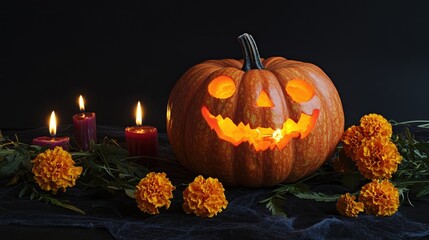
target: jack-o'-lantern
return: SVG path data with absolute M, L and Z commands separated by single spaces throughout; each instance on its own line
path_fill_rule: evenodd
M 196 173 L 218 178 L 227 185 L 253 187 L 272 186 L 279 183 L 296 181 L 312 173 L 319 168 L 334 151 L 342 135 L 344 128 L 344 114 L 340 98 L 334 85 L 328 76 L 318 67 L 313 64 L 290 60 L 280 57 L 261 59 L 256 45 L 251 35 L 243 34 L 238 38 L 244 55 L 244 60 L 225 59 L 219 60 L 208 60 L 194 66 L 184 73 L 172 89 L 167 106 L 167 132 L 170 143 L 177 158 L 182 165 Z

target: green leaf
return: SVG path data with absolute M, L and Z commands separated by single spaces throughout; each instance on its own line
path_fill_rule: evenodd
M 110 185 L 106 187 L 109 189 L 116 190 L 121 190 L 121 188 L 114 186 Z
M 307 191 L 308 192 L 302 191 L 291 191 L 292 194 L 299 198 L 313 200 L 317 201 L 330 202 L 337 201 L 341 196 L 341 194 L 327 194 L 319 192 L 315 192 Z
M 275 195 L 273 196 L 268 198 L 261 201 L 259 202 L 261 203 L 265 203 L 266 208 L 273 214 L 271 215 L 277 215 L 287 217 L 287 215 L 283 210 L 282 205 L 283 205 L 286 198 L 280 195 Z
M 134 192 L 135 194 L 135 190 L 133 189 L 125 189 L 125 192 L 127 196 L 134 199 L 135 197 Z
M 424 157 L 428 158 L 429 148 L 429 142 L 419 142 L 415 144 L 416 148 L 425 153 L 426 156 Z
M 9 155 L 11 155 L 15 153 L 15 151 L 11 149 L 0 149 L 0 159 Z
M 67 204 L 56 199 L 54 198 L 47 197 L 43 198 L 45 199 L 50 203 L 54 205 L 55 205 L 71 210 L 81 214 L 85 214 L 86 213 L 82 210 L 70 204 Z
M 429 185 L 427 185 L 423 187 L 416 195 L 417 198 L 420 198 L 426 196 L 428 193 L 429 195 Z
M 33 200 L 36 196 L 36 192 L 33 191 L 30 196 L 30 200 Z
M 34 151 L 34 152 L 36 155 L 41 152 L 42 148 L 41 146 L 37 145 L 31 145 L 29 146 L 32 151 Z
M 296 188 L 295 183 L 291 183 L 293 184 L 282 184 L 278 185 L 278 187 L 272 191 L 274 192 L 272 193 L 278 194 L 276 195 L 288 193 L 291 189 L 295 189 Z
M 408 200 L 407 201 L 410 206 L 414 206 L 411 201 L 409 197 L 409 191 L 411 190 L 405 187 L 398 187 L 398 192 L 400 196 L 401 201 L 401 205 L 402 204 L 404 200 Z
M 26 193 L 29 188 L 27 184 L 26 183 L 19 193 L 19 198 L 22 198 Z
M 22 160 L 19 155 L 15 154 L 13 154 L 6 156 L 6 159 L 1 162 L 0 169 L 0 178 L 9 177 L 16 173 L 20 168 L 22 161 Z
M 429 123 L 424 123 L 426 124 L 422 124 L 418 125 L 418 127 L 423 128 L 429 128 Z

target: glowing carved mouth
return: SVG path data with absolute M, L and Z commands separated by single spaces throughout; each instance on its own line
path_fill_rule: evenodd
M 220 115 L 216 116 L 212 115 L 206 106 L 203 106 L 201 111 L 203 116 L 210 128 L 214 130 L 219 138 L 229 142 L 235 146 L 237 146 L 243 142 L 247 142 L 252 145 L 253 145 L 256 151 L 263 151 L 269 148 L 273 150 L 276 146 L 281 150 L 288 144 L 291 138 L 304 138 L 311 132 L 314 127 L 319 114 L 319 109 L 314 109 L 311 115 L 301 113 L 299 120 L 296 122 L 289 118 L 284 122 L 281 129 L 276 129 L 260 127 L 253 129 L 248 125 L 250 124 L 245 125 L 241 122 L 237 125 L 229 118 L 224 118 Z

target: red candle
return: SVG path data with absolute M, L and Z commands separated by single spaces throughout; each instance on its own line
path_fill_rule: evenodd
M 55 113 L 56 112 L 52 111 L 50 119 L 49 127 L 50 137 L 46 136 L 44 136 L 38 137 L 33 139 L 32 142 L 33 145 L 37 145 L 51 149 L 53 149 L 57 146 L 61 147 L 65 150 L 69 150 L 69 137 L 55 137 L 56 133 L 56 120 Z
M 80 94 L 79 100 L 79 104 L 81 112 L 77 114 L 73 115 L 74 135 L 77 143 L 79 147 L 83 150 L 88 150 L 90 147 L 90 142 L 92 141 L 97 142 L 96 127 L 96 114 L 93 112 L 84 112 L 85 110 L 83 98 Z
M 128 127 L 125 130 L 125 137 L 128 150 L 131 156 L 158 156 L 158 143 L 157 128 L 150 126 L 142 126 L 142 121 L 143 115 L 141 106 L 139 101 L 137 105 L 136 116 L 136 126 Z

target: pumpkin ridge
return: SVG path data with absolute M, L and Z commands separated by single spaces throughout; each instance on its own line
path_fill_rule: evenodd
M 242 167 L 240 163 L 239 165 L 239 161 L 235 161 L 232 159 L 235 159 L 239 157 L 239 155 L 237 155 L 237 148 L 232 145 L 228 146 L 232 148 L 232 152 L 231 156 L 235 156 L 230 159 L 231 163 L 231 167 L 232 171 L 230 172 L 234 173 L 242 170 Z M 234 115 L 232 119 L 236 119 L 238 112 L 237 110 L 238 104 L 236 104 L 238 100 L 237 101 L 239 94 L 240 93 L 236 92 L 233 97 L 233 111 L 232 111 Z M 243 76 L 245 73 L 244 71 L 241 71 L 237 72 L 237 76 L 238 75 L 236 79 L 236 87 L 237 89 L 241 89 L 242 82 Z M 231 174 L 231 181 L 232 183 L 241 182 L 238 178 L 238 176 L 234 174 Z M 228 143 L 223 143 L 226 144 Z
M 288 177 L 292 171 L 294 164 L 295 166 L 296 156 L 296 152 L 295 139 L 291 139 L 289 144 L 288 145 L 288 146 L 281 150 L 284 152 L 288 152 L 289 153 L 284 155 L 289 156 L 289 158 L 288 159 L 283 161 L 288 161 L 289 164 L 287 165 L 288 169 L 285 169 L 281 172 L 284 172 L 284 179 L 282 179 L 282 182 L 287 179 L 287 175 Z M 277 81 L 281 87 L 281 91 L 283 95 L 283 99 L 290 99 L 289 95 L 287 94 L 286 89 L 287 82 L 284 82 L 277 72 L 274 70 L 270 69 L 271 72 L 275 77 Z M 292 112 L 293 114 L 292 104 L 285 104 L 284 109 L 288 110 L 287 111 L 285 116 L 286 120 L 287 118 L 291 118 Z M 281 57 L 277 57 L 277 59 L 273 57 L 274 58 L 267 59 L 270 60 L 285 61 L 286 59 Z M 267 71 L 270 66 L 272 68 L 269 63 L 269 60 L 266 65 L 267 69 Z M 285 164 L 281 167 L 286 168 Z
M 281 64 L 281 62 L 286 60 L 285 58 L 281 57 L 270 57 L 263 60 L 262 63 L 264 65 L 266 70 L 271 71 L 272 71 L 277 68 L 277 65 Z
M 219 69 L 211 74 L 207 77 L 205 85 L 209 85 L 210 81 L 216 77 L 223 75 L 231 77 L 235 83 L 237 89 L 238 87 L 239 89 L 244 72 L 238 68 L 232 67 L 225 67 L 220 69 Z M 234 173 L 236 171 L 234 165 L 235 162 L 230 159 L 222 159 L 223 164 L 217 164 L 211 167 L 212 169 L 206 170 L 212 172 L 222 172 L 222 169 L 228 168 L 226 169 L 232 168 Z M 225 143 L 213 143 L 211 147 L 212 152 L 218 153 L 222 153 L 221 149 L 222 150 L 229 151 L 231 155 L 235 155 L 235 147 Z M 239 94 L 235 93 L 227 100 L 231 102 L 232 109 L 229 111 L 234 114 L 238 113 L 237 112 L 237 108 L 236 101 L 238 95 Z M 207 98 L 210 99 L 210 95 L 206 92 L 203 102 L 205 102 Z M 220 114 L 224 112 L 225 105 L 224 108 L 218 110 L 215 114 Z M 226 178 L 234 177 L 234 175 L 229 174 Z M 210 162 L 208 162 L 206 166 L 210 166 Z M 216 139 L 218 134 L 214 133 L 216 137 Z M 206 160 L 210 160 L 208 157 Z
M 193 68 L 189 69 L 189 77 L 179 79 L 178 84 L 174 87 L 172 91 L 178 88 L 186 88 L 182 85 L 188 86 L 192 89 L 200 89 L 203 82 L 204 74 L 205 73 L 212 69 L 218 67 L 209 65 L 202 64 L 198 67 L 194 66 Z M 174 96 L 179 99 L 174 98 L 169 101 L 169 105 L 171 108 L 171 102 L 180 102 L 183 104 L 180 106 L 176 106 L 177 110 L 176 111 L 188 112 L 192 104 L 189 104 L 188 101 L 190 102 L 194 99 L 198 92 L 199 91 L 189 91 L 190 89 L 187 91 Z M 176 141 L 177 141 L 178 145 L 175 150 L 176 154 L 183 154 L 183 159 L 189 159 L 188 151 L 183 151 L 179 149 L 184 149 L 187 144 L 188 139 L 187 136 L 177 135 L 177 133 L 171 137 Z M 177 127 L 185 130 L 185 132 L 192 132 L 192 126 L 189 126 L 188 115 L 184 114 L 182 117 L 186 120 L 179 122 L 180 126 Z M 193 93 L 187 98 L 183 98 L 181 94 L 187 95 L 189 92 Z M 186 84 L 190 80 L 197 83 Z M 186 83 L 185 80 L 189 80 Z M 175 124 L 177 125 L 177 121 Z

